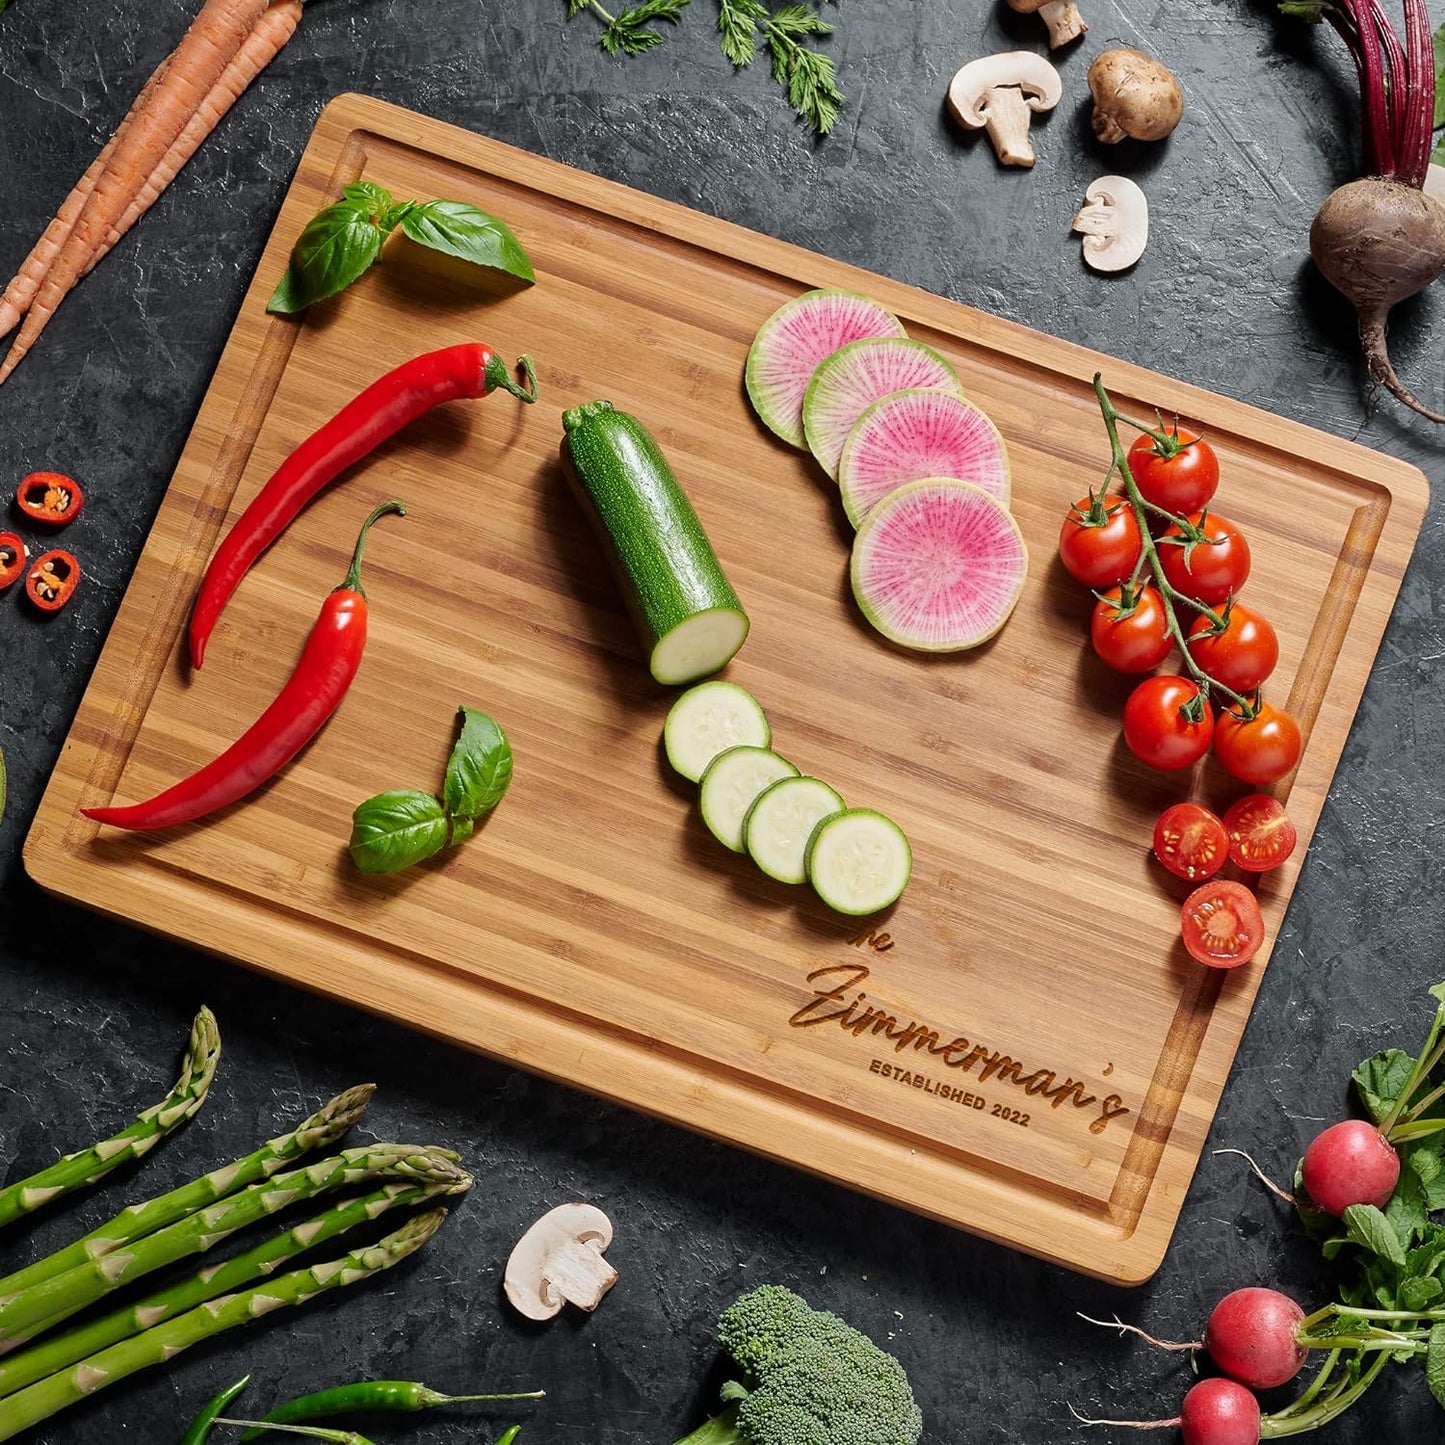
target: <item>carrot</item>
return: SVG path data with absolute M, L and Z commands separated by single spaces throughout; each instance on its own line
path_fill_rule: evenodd
M 208 0 L 173 53 L 145 109 L 132 116 L 40 288 L 0 371 L 2 383 L 24 358 L 93 255 L 194 114 L 244 42 L 265 9 L 266 0 Z
M 19 324 L 43 282 L 50 266 L 68 238 L 85 204 L 131 118 L 147 104 L 167 63 L 163 61 L 147 82 L 130 111 L 62 204 L 59 210 L 0 298 L 0 337 L 6 335 Z
M 92 269 L 152 205 L 255 78 L 294 35 L 303 14 L 303 0 L 274 0 L 174 143 L 84 268 L 83 276 Z M 5 319 L 0 312 L 0 327 Z

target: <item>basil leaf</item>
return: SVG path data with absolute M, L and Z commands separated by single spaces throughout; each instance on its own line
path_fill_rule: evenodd
M 446 844 L 447 820 L 442 804 L 434 797 L 418 790 L 395 790 L 379 794 L 360 804 L 353 813 L 353 827 L 349 846 L 352 858 L 359 870 L 367 874 L 380 874 L 401 870 L 436 853 Z
M 401 230 L 417 244 L 484 266 L 498 269 L 529 282 L 535 281 L 535 273 L 526 252 L 515 235 L 505 223 L 464 202 L 435 200 L 417 205 L 400 218 Z
M 373 219 L 378 219 L 393 206 L 394 198 L 387 189 L 373 182 L 363 180 L 348 184 L 342 189 L 343 201 L 336 204 L 343 206 L 349 205 L 360 213 L 366 214 Z
M 463 706 L 459 710 L 463 720 L 461 732 L 447 765 L 443 793 L 446 809 L 453 821 L 455 842 L 469 834 L 471 821 L 494 808 L 506 793 L 512 779 L 513 755 L 501 727 L 486 713 Z M 455 829 L 459 821 L 468 825 L 465 833 Z
M 1432 1328 L 1429 1338 L 1425 1366 L 1427 1383 L 1436 1400 L 1445 1408 L 1445 1323 L 1438 1323 Z
M 267 305 L 269 313 L 291 314 L 341 291 L 361 276 L 377 260 L 385 234 L 373 217 L 370 199 L 363 208 L 359 197 L 341 201 L 322 210 L 307 224 L 292 251 L 290 265 Z
M 1343 1220 L 1351 1240 L 1366 1250 L 1401 1268 L 1406 1264 L 1404 1248 L 1394 1227 L 1380 1210 L 1371 1205 L 1351 1205 L 1344 1211 Z

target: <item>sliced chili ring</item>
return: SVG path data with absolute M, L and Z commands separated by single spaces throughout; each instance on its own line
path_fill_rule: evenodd
M 1279 800 L 1269 795 L 1254 793 L 1239 799 L 1224 813 L 1223 824 L 1228 835 L 1230 859 L 1241 869 L 1252 872 L 1264 872 L 1279 866 L 1291 856 L 1297 844 L 1297 831 Z
M 19 579 L 24 574 L 29 552 L 23 540 L 15 533 L 7 531 L 0 531 L 0 589 L 4 589 Z
M 62 526 L 74 519 L 82 510 L 84 498 L 82 489 L 71 477 L 55 472 L 33 472 L 22 480 L 16 492 L 16 506 L 30 521 L 51 526 Z
M 41 611 L 49 613 L 57 612 L 66 604 L 78 585 L 81 574 L 78 562 L 71 552 L 54 549 L 41 555 L 26 570 L 25 584 L 26 596 Z

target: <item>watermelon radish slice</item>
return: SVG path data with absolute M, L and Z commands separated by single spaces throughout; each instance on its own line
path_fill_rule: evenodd
M 854 594 L 868 621 L 887 638 L 903 646 L 924 651 L 955 651 L 977 646 L 994 635 L 1009 617 L 1020 595 L 1027 570 L 1027 553 L 1019 528 L 1002 504 L 973 483 L 936 478 L 913 481 L 896 489 L 875 505 L 859 527 L 852 550 L 851 578 Z
M 840 458 L 850 431 L 868 406 L 890 393 L 915 388 L 934 388 L 962 395 L 958 379 L 951 365 L 937 352 L 919 341 L 893 338 L 874 338 L 849 342 L 819 364 L 809 381 L 803 404 L 803 426 L 809 448 L 828 475 L 836 480 Z
M 844 507 L 855 528 L 876 503 L 903 483 L 926 478 L 953 478 L 974 483 L 1007 507 L 1010 496 L 1010 471 L 1003 440 L 994 424 L 975 405 L 948 391 L 912 389 L 889 394 L 866 408 L 850 432 L 839 461 L 838 478 Z
M 802 418 L 803 401 L 809 380 L 819 363 L 848 342 L 869 337 L 904 337 L 904 330 L 897 318 L 869 298 L 843 290 L 817 288 L 785 303 L 764 322 L 754 340 L 746 362 L 745 385 L 754 408 L 766 426 L 795 448 L 806 449 Z

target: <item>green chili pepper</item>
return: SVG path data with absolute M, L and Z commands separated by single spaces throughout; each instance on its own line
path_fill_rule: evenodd
M 374 1445 L 371 1441 L 357 1432 L 343 1430 L 288 1424 L 259 1422 L 233 1418 L 217 1417 L 215 1423 L 236 1427 L 252 1427 L 256 1430 L 274 1430 L 329 1442 L 333 1445 Z
M 221 1391 L 201 1410 L 182 1437 L 181 1445 L 203 1445 L 207 1439 L 212 1425 L 225 1409 L 248 1385 L 251 1376 L 247 1375 Z
M 439 1406 L 463 1403 L 544 1398 L 545 1391 L 479 1394 L 452 1396 L 440 1393 L 416 1382 L 396 1381 L 369 1381 L 343 1385 L 293 1399 L 276 1408 L 241 1437 L 242 1442 L 256 1439 L 271 1425 L 313 1420 L 343 1413 L 367 1411 L 414 1412 Z
M 520 1432 L 521 1425 L 514 1425 L 507 1430 L 497 1441 L 497 1445 L 512 1445 Z

